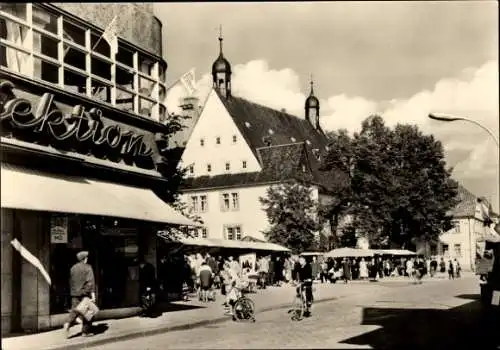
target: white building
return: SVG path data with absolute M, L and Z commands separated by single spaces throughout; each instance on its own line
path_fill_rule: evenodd
M 487 203 L 486 199 L 477 197 L 461 185 L 459 185 L 458 194 L 460 201 L 452 211 L 454 227 L 450 230 L 441 234 L 438 244 L 420 243 L 417 244 L 417 251 L 428 256 L 434 256 L 436 255 L 443 256 L 446 262 L 450 259 L 457 259 L 464 270 L 474 270 L 475 266 L 477 244 L 482 238 L 486 232 L 481 211 L 477 203 L 479 198 Z
M 183 200 L 191 207 L 192 211 L 201 217 L 206 227 L 199 234 L 201 238 L 239 240 L 246 236 L 264 240 L 263 232 L 268 226 L 268 220 L 259 199 L 265 196 L 269 186 L 304 175 L 308 176 L 313 187 L 313 197 L 323 203 L 331 199 L 332 186 L 345 180 L 342 174 L 329 172 L 325 173 L 319 170 L 320 158 L 328 148 L 328 140 L 319 123 L 320 102 L 314 95 L 312 81 L 310 94 L 305 103 L 305 119 L 263 106 L 233 95 L 231 89 L 231 65 L 222 53 L 222 38 L 220 38 L 220 55 L 212 65 L 213 87 L 199 114 L 193 116 L 196 120 L 192 128 L 183 134 L 188 135 L 188 140 L 175 139 L 175 145 L 186 144 L 180 164 L 188 169 L 188 180 L 183 189 Z

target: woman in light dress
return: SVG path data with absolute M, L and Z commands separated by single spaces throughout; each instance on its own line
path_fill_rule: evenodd
M 360 279 L 367 279 L 369 275 L 368 272 L 368 267 L 366 262 L 364 258 L 362 258 L 360 263 L 359 264 L 359 275 Z

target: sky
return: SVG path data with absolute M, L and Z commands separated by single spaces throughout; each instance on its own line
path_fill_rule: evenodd
M 416 124 L 426 133 L 433 133 L 444 145 L 448 165 L 454 167 L 453 177 L 476 195 L 488 197 L 498 213 L 499 201 L 499 150 L 485 131 L 467 122 L 444 123 L 428 120 L 428 113 L 443 113 L 470 118 L 482 124 L 499 137 L 498 6 L 496 1 L 384 2 L 367 2 L 191 3 L 155 3 L 155 10 L 163 25 L 163 50 L 168 64 L 167 83 L 172 86 L 167 97 L 167 105 L 171 113 L 179 110 L 179 98 L 186 92 L 177 78 L 195 67 L 199 97 L 203 99 L 211 88 L 210 67 L 219 54 L 218 34 L 221 24 L 224 40 L 224 54 L 232 66 L 233 94 L 278 109 L 284 109 L 300 117 L 304 116 L 304 102 L 309 92 L 309 82 L 312 73 L 315 94 L 321 101 L 321 124 L 325 130 L 347 129 L 352 132 L 360 130 L 361 121 L 373 114 L 380 114 L 389 126 L 398 123 Z

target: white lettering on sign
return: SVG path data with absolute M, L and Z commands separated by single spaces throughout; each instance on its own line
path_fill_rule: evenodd
M 51 216 L 51 226 L 50 231 L 51 239 L 51 243 L 56 244 L 64 244 L 68 243 L 68 217 L 56 214 Z

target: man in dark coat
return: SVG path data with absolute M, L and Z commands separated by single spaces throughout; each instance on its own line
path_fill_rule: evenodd
M 88 251 L 81 251 L 76 255 L 78 262 L 70 269 L 70 275 L 71 308 L 68 321 L 64 324 L 64 328 L 67 338 L 69 335 L 69 329 L 76 323 L 76 319 L 80 317 L 82 321 L 82 336 L 91 336 L 92 320 L 88 320 L 75 310 L 85 296 L 89 298 L 95 303 L 96 302 L 95 289 L 95 283 L 94 274 L 91 266 L 87 264 L 88 258 Z

